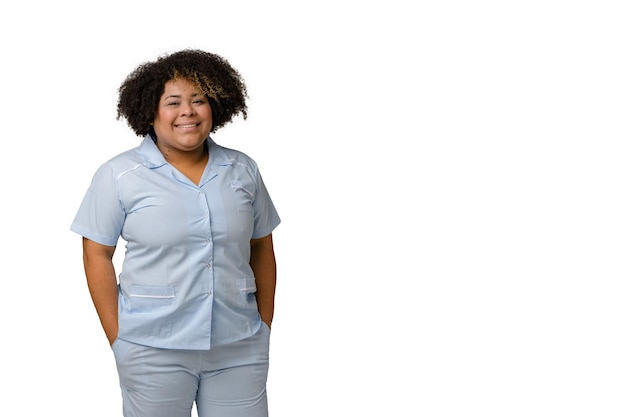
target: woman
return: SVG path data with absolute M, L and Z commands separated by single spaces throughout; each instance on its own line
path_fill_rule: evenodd
M 190 416 L 195 401 L 199 416 L 267 416 L 266 386 L 269 352 L 269 335 L 273 316 L 276 272 L 272 233 L 280 221 L 255 162 L 244 153 L 216 145 L 209 135 L 232 120 L 236 114 L 247 115 L 245 84 L 238 72 L 224 59 L 214 54 L 198 50 L 183 50 L 140 65 L 128 76 L 119 89 L 118 118 L 125 118 L 132 130 L 143 139 L 140 145 L 109 160 L 98 169 L 70 228 L 83 237 L 83 260 L 89 290 L 104 331 L 114 352 L 122 391 L 124 417 L 167 417 Z M 112 259 L 119 237 L 126 241 L 126 250 L 118 283 Z

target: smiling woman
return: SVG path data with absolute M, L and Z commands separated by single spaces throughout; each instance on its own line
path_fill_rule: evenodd
M 208 100 L 212 111 L 212 124 L 211 133 L 229 123 L 236 114 L 242 114 L 244 119 L 247 117 L 247 90 L 241 75 L 224 58 L 208 52 L 196 50 L 185 50 L 163 56 L 155 61 L 142 64 L 129 75 L 119 89 L 118 108 L 118 118 L 125 118 L 133 131 L 140 136 L 153 132 L 152 127 L 167 81 L 184 79 L 192 83 Z
M 268 411 L 266 388 L 269 359 L 269 338 L 274 309 L 276 270 L 272 233 L 280 220 L 254 160 L 242 152 L 220 146 L 208 136 L 240 113 L 246 116 L 246 88 L 239 74 L 221 57 L 199 50 L 184 50 L 142 65 L 129 75 L 119 89 L 118 118 L 125 118 L 133 131 L 144 138 L 140 145 L 110 159 L 98 169 L 71 226 L 72 230 L 82 236 L 84 267 L 92 299 L 117 363 L 125 416 L 188 417 L 195 403 L 199 416 L 266 416 Z M 126 241 L 126 251 L 118 280 L 112 258 L 120 236 Z
M 204 143 L 212 128 L 212 116 L 211 109 L 206 95 L 202 93 L 196 85 L 183 78 L 177 78 L 166 82 L 165 90 L 159 102 L 156 116 L 153 125 L 157 146 L 167 161 L 175 167 L 196 184 L 199 183 L 208 158 L 208 153 L 204 147 Z

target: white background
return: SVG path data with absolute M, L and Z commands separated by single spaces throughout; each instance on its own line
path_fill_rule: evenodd
M 135 65 L 181 48 L 197 47 L 221 54 L 240 70 L 250 88 L 249 119 L 238 118 L 213 136 L 218 143 L 244 151 L 256 159 L 284 223 L 274 232 L 279 274 L 268 386 L 271 416 L 625 416 L 626 356 L 624 284 L 625 216 L 626 15 L 617 1 L 296 1 L 110 1 L 97 3 L 64 0 L 10 2 L 0 10 L 1 60 L 1 141 L 3 301 L 0 305 L 4 385 L 0 410 L 2 416 L 120 416 L 121 402 L 113 358 L 89 298 L 82 269 L 80 238 L 68 229 L 95 169 L 106 159 L 139 143 L 123 121 L 116 120 L 117 88 Z

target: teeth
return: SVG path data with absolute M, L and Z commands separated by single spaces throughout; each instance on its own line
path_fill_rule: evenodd
M 197 125 L 195 124 L 190 124 L 188 125 L 178 125 L 179 128 L 187 128 L 194 127 Z

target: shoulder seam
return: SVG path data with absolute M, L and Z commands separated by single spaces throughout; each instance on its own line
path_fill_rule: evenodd
M 117 178 L 118 180 L 123 176 L 128 173 L 128 172 L 133 171 L 142 166 L 144 165 L 142 164 L 137 164 L 137 165 L 118 174 Z

